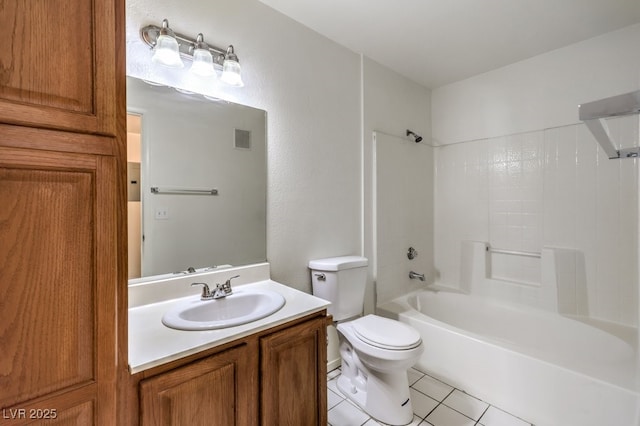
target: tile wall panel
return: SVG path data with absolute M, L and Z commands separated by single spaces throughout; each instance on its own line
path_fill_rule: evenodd
M 436 266 L 440 283 L 455 287 L 459 281 L 460 242 L 464 240 L 488 241 L 495 248 L 539 252 L 544 245 L 578 249 L 584 257 L 583 267 L 586 283 L 576 283 L 578 289 L 586 285 L 586 300 L 578 300 L 578 313 L 624 324 L 636 325 L 638 321 L 638 159 L 608 160 L 584 125 L 580 124 L 533 132 L 442 146 L 435 149 L 435 210 Z M 523 282 L 534 282 L 538 275 L 537 266 L 511 255 L 501 259 L 494 266 L 498 273 Z M 621 147 L 637 146 L 640 139 L 638 115 L 608 120 L 610 132 Z

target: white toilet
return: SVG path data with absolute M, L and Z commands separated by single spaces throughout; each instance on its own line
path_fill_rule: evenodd
M 424 350 L 419 333 L 411 327 L 398 321 L 374 315 L 368 315 L 355 319 L 351 319 L 362 315 L 367 272 L 367 259 L 359 256 L 343 256 L 309 261 L 312 276 L 313 294 L 331 302 L 328 311 L 337 325 L 342 363 L 342 373 L 337 382 L 339 390 L 371 416 L 382 422 L 393 425 L 405 425 L 413 420 L 413 412 L 410 397 L 407 370 L 416 362 Z

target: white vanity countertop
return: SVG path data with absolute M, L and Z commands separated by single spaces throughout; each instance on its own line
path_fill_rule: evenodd
M 275 313 L 262 319 L 246 324 L 222 329 L 202 331 L 185 331 L 169 328 L 161 322 L 162 317 L 174 304 L 194 297 L 194 295 L 130 307 L 128 320 L 129 328 L 129 367 L 132 374 L 241 338 L 324 309 L 329 305 L 327 301 L 270 280 L 264 280 L 257 282 L 235 286 L 239 288 L 272 290 L 281 294 L 286 300 L 285 305 Z

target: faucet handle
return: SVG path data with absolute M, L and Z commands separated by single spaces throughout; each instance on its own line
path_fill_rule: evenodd
M 229 285 L 230 287 L 230 281 L 233 279 L 238 278 L 241 276 L 239 275 L 235 275 L 237 276 L 230 277 L 225 283 L 225 285 Z
M 203 286 L 201 297 L 202 300 L 205 300 L 211 298 L 212 295 L 208 285 L 209 284 L 196 282 L 197 283 L 192 283 L 191 286 L 194 286 L 199 285 Z
M 226 280 L 224 284 L 219 284 L 217 285 L 217 289 L 224 292 L 224 295 L 228 295 L 232 293 L 231 282 L 231 280 L 239 277 L 241 275 L 236 275 Z

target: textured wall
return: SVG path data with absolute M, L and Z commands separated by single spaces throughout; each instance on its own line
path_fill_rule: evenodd
M 166 0 L 129 0 L 127 4 L 127 73 L 137 77 L 151 79 L 179 87 L 193 88 L 181 73 L 154 69 L 150 64 L 150 50 L 139 39 L 138 32 L 143 25 L 158 24 L 166 17 L 174 31 L 195 37 L 201 31 L 206 41 L 221 48 L 233 43 L 243 69 L 244 89 L 229 88 L 215 82 L 207 88 L 208 94 L 266 110 L 268 123 L 268 156 L 267 255 L 274 279 L 305 291 L 310 291 L 310 278 L 307 263 L 310 259 L 359 252 L 361 248 L 361 161 L 360 56 L 315 33 L 254 0 L 223 0 L 212 2 L 177 2 Z
M 434 233 L 433 226 L 433 147 L 422 143 L 417 144 L 404 137 L 400 138 L 377 132 L 375 136 L 376 166 L 376 268 L 377 300 L 379 304 L 400 296 L 418 288 L 422 288 L 434 282 L 435 272 L 433 262 Z M 410 271 L 425 275 L 425 281 L 413 280 L 408 277 Z M 411 260 L 406 256 L 410 246 L 418 250 L 418 256 Z
M 406 176 L 415 185 L 403 185 L 392 182 L 394 174 L 390 174 L 391 181 L 384 183 L 387 196 L 395 192 L 409 199 L 416 190 L 418 198 L 429 201 L 421 205 L 420 211 L 408 212 L 408 206 L 400 206 L 386 202 L 378 205 L 378 217 L 390 217 L 406 209 L 408 213 L 419 213 L 421 218 L 413 232 L 417 236 L 419 255 L 418 261 L 420 267 L 429 277 L 433 271 L 433 181 L 431 148 L 429 148 L 431 132 L 431 102 L 429 90 L 403 77 L 370 59 L 363 58 L 363 151 L 364 189 L 363 198 L 364 250 L 365 256 L 373 261 L 376 248 L 373 241 L 375 225 L 373 215 L 375 204 L 373 181 L 375 154 L 373 139 L 373 132 L 381 132 L 386 139 L 390 138 L 397 143 L 397 150 L 393 150 L 393 145 L 389 146 L 390 153 L 402 156 L 405 152 L 409 154 L 417 154 L 412 165 L 405 163 L 393 163 L 398 169 L 398 175 Z M 406 259 L 406 247 L 396 249 L 391 241 L 378 239 L 378 247 L 385 252 L 377 262 L 383 264 L 384 277 L 380 280 L 380 264 L 377 271 L 371 267 L 368 289 L 365 302 L 365 312 L 372 312 L 374 304 L 374 283 L 377 279 L 378 294 L 389 295 L 405 287 L 407 274 L 390 265 L 399 265 L 398 260 Z M 423 142 L 418 145 L 411 143 L 404 147 L 408 140 L 405 134 L 407 128 L 423 136 Z
M 437 144 L 445 144 L 540 130 L 578 122 L 577 106 L 582 103 L 640 89 L 640 56 L 637 49 L 640 44 L 640 23 L 578 43 L 458 82 L 435 89 L 432 94 L 433 139 Z

